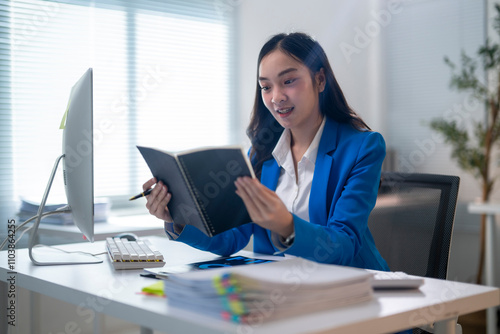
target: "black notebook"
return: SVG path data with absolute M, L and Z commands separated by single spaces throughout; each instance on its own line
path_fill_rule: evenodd
M 236 189 L 234 182 L 239 176 L 246 176 L 255 177 L 252 167 L 242 148 L 233 146 L 201 149 L 188 151 L 175 154 L 152 148 L 137 146 L 140 152 L 144 158 L 154 177 L 166 184 L 172 197 L 168 205 L 169 210 L 175 223 L 191 225 L 196 227 L 210 237 L 235 227 L 242 225 L 251 221 L 242 199 L 235 193 Z

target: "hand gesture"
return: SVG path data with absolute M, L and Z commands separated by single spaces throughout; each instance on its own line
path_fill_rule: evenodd
M 242 199 L 246 207 L 253 222 L 286 238 L 294 232 L 293 221 L 293 217 L 276 193 L 272 191 L 263 185 L 256 179 L 248 177 L 241 177 L 236 180 L 235 184 L 237 189 L 236 192 Z
M 168 191 L 167 186 L 160 181 L 158 182 L 154 177 L 143 184 L 143 191 L 150 189 L 154 184 L 155 186 L 149 195 L 146 197 L 147 199 L 146 207 L 149 211 L 149 213 L 158 218 L 167 222 L 174 222 L 171 216 L 167 206 L 172 196 Z

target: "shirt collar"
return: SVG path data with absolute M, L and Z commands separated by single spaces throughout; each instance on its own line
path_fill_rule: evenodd
M 284 129 L 272 153 L 272 154 L 274 158 L 278 164 L 278 166 L 282 167 L 286 160 L 287 155 L 290 153 L 291 134 L 289 129 Z
M 314 138 L 306 152 L 304 154 L 303 159 L 305 158 L 307 159 L 314 164 L 315 164 L 316 159 L 319 147 L 319 145 L 322 135 L 325 124 L 326 118 L 325 116 Z
M 282 167 L 286 160 L 288 154 L 291 154 L 290 146 L 291 140 L 291 134 L 289 129 L 284 129 L 284 130 L 273 151 L 272 154 L 274 158 L 280 167 Z M 303 157 L 314 163 L 316 159 L 320 141 L 326 121 L 326 117 L 323 117 L 323 120 L 314 138 L 309 147 L 306 151 Z

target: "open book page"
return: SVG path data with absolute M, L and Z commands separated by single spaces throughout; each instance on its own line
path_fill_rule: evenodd
M 178 154 L 178 158 L 191 185 L 195 192 L 206 218 L 208 224 L 211 228 L 214 235 L 251 221 L 244 204 L 240 197 L 235 193 L 236 189 L 234 183 L 239 176 L 254 176 L 253 170 L 244 152 L 238 147 L 219 147 L 193 151 Z
M 203 231 L 206 229 L 205 223 L 199 213 L 198 206 L 195 202 L 183 174 L 180 169 L 175 156 L 167 152 L 145 147 L 137 147 L 144 158 L 154 177 L 167 185 L 168 189 L 172 196 L 168 207 L 175 223 L 180 224 L 187 224 L 192 225 Z

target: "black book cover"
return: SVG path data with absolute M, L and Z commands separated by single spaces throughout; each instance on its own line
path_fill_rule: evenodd
M 238 147 L 225 147 L 202 149 L 174 154 L 155 149 L 137 146 L 146 161 L 154 177 L 164 182 L 172 194 L 172 198 L 168 206 L 175 223 L 193 225 L 210 237 L 251 221 L 245 206 L 240 197 L 235 193 L 236 189 L 234 182 L 239 176 L 254 176 L 252 168 L 242 149 Z

